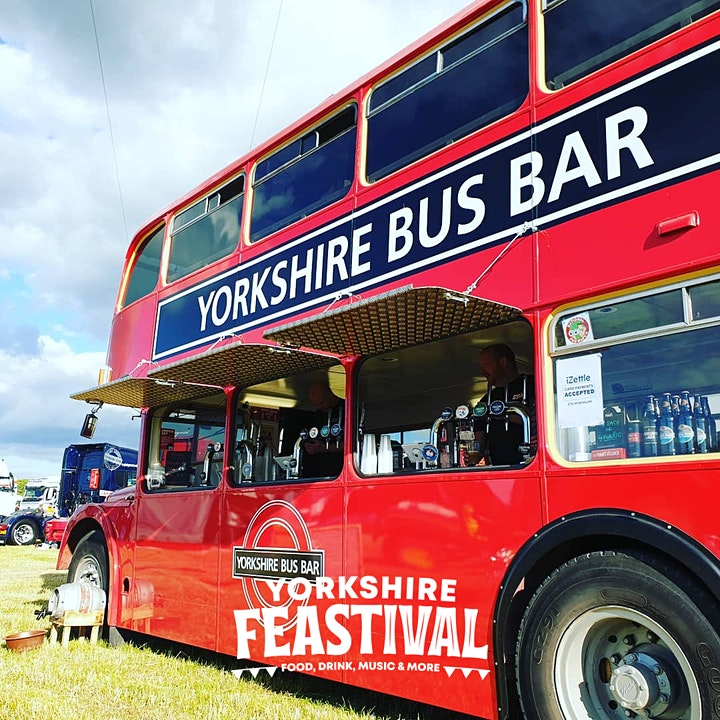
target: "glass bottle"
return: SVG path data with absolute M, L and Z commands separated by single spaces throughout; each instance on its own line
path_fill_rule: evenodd
M 677 394 L 673 394 L 671 397 L 671 407 L 674 425 L 675 441 L 674 439 L 676 455 L 679 449 L 678 442 L 679 407 L 680 396 Z
M 694 398 L 692 416 L 693 414 L 693 426 L 695 434 L 695 451 L 698 453 L 708 453 L 708 428 L 702 404 L 702 399 L 700 395 L 696 394 Z
M 690 394 L 687 390 L 682 392 L 679 398 L 679 404 L 677 420 L 677 431 L 676 433 L 678 454 L 690 454 L 694 453 L 694 435 L 692 409 L 690 402 Z
M 670 393 L 664 393 L 660 405 L 661 414 L 658 423 L 658 443 L 659 455 L 666 456 L 675 455 L 675 441 L 674 420 L 672 412 L 672 401 Z
M 657 423 L 654 404 L 655 398 L 651 394 L 648 398 L 642 421 L 642 444 L 643 456 L 648 457 L 658 455 L 658 440 Z
M 706 422 L 706 426 L 708 451 L 712 452 L 717 450 L 717 433 L 715 421 L 709 405 L 709 400 L 707 396 L 702 396 L 701 401 L 703 412 Z

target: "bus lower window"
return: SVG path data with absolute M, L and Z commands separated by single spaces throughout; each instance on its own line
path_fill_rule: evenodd
M 148 466 L 148 486 L 150 490 L 179 490 L 191 488 L 216 488 L 221 479 L 223 460 L 225 420 L 224 395 L 211 401 L 192 403 L 153 418 L 151 442 Z M 216 407 L 221 402 L 221 408 Z
M 489 330 L 475 332 L 369 358 L 362 363 L 358 375 L 359 432 L 357 440 L 357 469 L 364 475 L 425 471 L 505 467 L 525 464 L 531 460 L 535 449 L 535 425 L 532 336 L 530 326 L 523 320 Z M 489 409 L 487 398 L 488 382 L 481 368 L 480 357 L 484 350 L 500 348 L 511 349 L 515 359 L 506 397 L 504 388 L 493 388 L 492 400 L 502 400 L 492 416 L 479 408 Z
M 558 448 L 563 458 L 572 462 L 620 460 L 635 458 L 706 454 L 719 450 L 715 416 L 720 410 L 720 391 L 717 368 L 720 351 L 720 284 L 714 280 L 646 294 L 641 297 L 580 309 L 557 318 L 553 342 L 558 353 L 554 361 Z
M 650 2 L 628 2 L 624 0 L 606 0 L 600 4 L 595 0 L 559 0 L 551 2 L 546 1 L 545 19 L 546 81 L 549 88 L 558 89 L 607 65 L 707 15 L 720 7 L 718 0 L 654 0 Z
M 528 40 L 524 5 L 513 3 L 479 27 L 436 51 L 430 58 L 426 57 L 376 88 L 371 96 L 368 118 L 367 177 L 376 180 L 516 110 L 528 95 Z
M 242 486 L 263 483 L 290 482 L 336 478 L 343 468 L 345 412 L 345 374 L 341 365 L 325 370 L 275 380 L 248 388 L 241 392 L 237 409 L 237 430 L 232 452 L 233 477 L 236 484 Z

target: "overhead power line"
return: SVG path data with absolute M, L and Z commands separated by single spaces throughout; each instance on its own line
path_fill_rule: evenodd
M 89 0 L 94 32 L 103 91 L 113 158 L 120 203 L 125 232 L 126 239 L 129 243 L 129 235 L 123 196 L 118 163 L 110 112 L 107 92 L 99 40 L 96 22 L 92 0 Z
M 283 0 L 280 0 L 274 29 L 270 48 L 269 52 L 264 76 L 259 99 L 257 105 L 256 114 L 249 149 L 253 148 L 262 103 L 267 80 L 279 23 L 283 4 Z

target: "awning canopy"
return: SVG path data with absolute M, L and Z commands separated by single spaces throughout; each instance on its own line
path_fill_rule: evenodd
M 112 382 L 71 395 L 71 399 L 82 400 L 91 403 L 102 403 L 135 408 L 146 407 L 154 407 L 168 403 L 184 401 L 209 394 L 210 390 L 206 387 L 162 384 L 148 378 L 138 378 L 124 377 Z
M 154 407 L 165 404 L 193 399 L 219 392 L 226 386 L 246 387 L 279 378 L 322 369 L 326 369 L 337 363 L 337 359 L 331 356 L 261 344 L 245 344 L 238 342 L 231 345 L 209 350 L 196 357 L 183 360 L 150 371 L 147 378 L 124 378 L 72 395 L 74 399 L 131 407 Z
M 517 308 L 439 287 L 405 287 L 325 313 L 319 317 L 293 322 L 266 332 L 264 337 L 284 345 L 311 349 L 340 355 L 369 356 L 426 343 L 444 338 L 499 325 L 519 318 L 522 312 Z

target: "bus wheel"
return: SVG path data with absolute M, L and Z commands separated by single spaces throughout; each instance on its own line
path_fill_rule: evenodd
M 575 720 L 604 720 L 626 718 L 661 718 L 679 720 L 703 720 L 714 715 L 720 705 L 720 636 L 707 617 L 718 617 L 718 604 L 672 564 L 643 553 L 595 552 L 570 560 L 547 578 L 531 599 L 520 627 L 516 657 L 516 676 L 524 716 L 529 720 L 544 718 L 571 718 Z
M 38 530 L 36 525 L 32 521 L 22 520 L 13 527 L 11 534 L 12 542 L 16 545 L 30 545 L 35 543 L 38 538 Z
M 69 583 L 81 581 L 88 582 L 108 592 L 108 552 L 101 533 L 93 532 L 81 539 L 73 553 L 68 572 L 67 581 Z

